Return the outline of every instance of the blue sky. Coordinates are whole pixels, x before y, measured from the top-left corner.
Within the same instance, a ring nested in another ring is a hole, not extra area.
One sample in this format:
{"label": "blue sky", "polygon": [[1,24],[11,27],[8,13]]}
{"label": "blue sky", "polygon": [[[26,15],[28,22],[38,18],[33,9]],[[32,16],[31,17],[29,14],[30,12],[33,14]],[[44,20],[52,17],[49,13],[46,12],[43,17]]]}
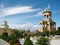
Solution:
{"label": "blue sky", "polygon": [[[15,24],[17,28],[22,26],[23,28],[24,26],[27,27],[25,26],[26,24],[28,28],[28,24],[29,26],[30,24],[29,29],[33,26],[34,28],[35,26],[34,30],[37,26],[38,28],[39,22],[39,21],[44,19],[43,15],[41,13],[42,11],[40,10],[44,10],[47,6],[48,7],[49,4],[50,6],[50,8],[49,8],[53,13],[52,14],[52,18],[54,22],[55,20],[57,27],[60,26],[60,19],[59,21],[60,17],[60,7],[59,3],[60,5],[60,0],[0,0],[0,22],[1,24],[3,20],[7,20],[8,24],[8,25],[16,27],[15,26]],[[17,27],[17,25],[18,25],[18,26]]]}

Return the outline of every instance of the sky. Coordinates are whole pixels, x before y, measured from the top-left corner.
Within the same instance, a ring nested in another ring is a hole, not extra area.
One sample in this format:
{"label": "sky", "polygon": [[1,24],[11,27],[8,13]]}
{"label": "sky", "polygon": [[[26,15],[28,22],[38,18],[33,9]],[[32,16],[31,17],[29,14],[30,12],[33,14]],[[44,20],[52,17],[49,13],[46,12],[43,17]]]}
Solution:
{"label": "sky", "polygon": [[60,0],[0,0],[0,26],[5,19],[7,21],[10,28],[23,29],[31,30],[35,30],[39,28],[39,22],[44,19],[44,17],[42,13],[44,9],[48,7],[49,4],[49,10],[53,11],[52,12],[52,17],[53,21],[57,22],[56,23],[56,26],[59,27],[60,25],[60,19],[59,21],[60,17],[60,7],[59,3],[60,5]]}

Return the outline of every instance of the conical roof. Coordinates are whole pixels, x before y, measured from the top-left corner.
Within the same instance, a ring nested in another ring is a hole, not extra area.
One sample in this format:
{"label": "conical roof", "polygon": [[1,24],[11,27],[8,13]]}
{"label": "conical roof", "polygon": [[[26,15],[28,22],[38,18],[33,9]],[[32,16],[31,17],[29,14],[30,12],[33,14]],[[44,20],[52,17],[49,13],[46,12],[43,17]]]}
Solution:
{"label": "conical roof", "polygon": [[45,8],[44,12],[42,13],[50,12],[48,13],[53,13],[48,9],[50,8]]}

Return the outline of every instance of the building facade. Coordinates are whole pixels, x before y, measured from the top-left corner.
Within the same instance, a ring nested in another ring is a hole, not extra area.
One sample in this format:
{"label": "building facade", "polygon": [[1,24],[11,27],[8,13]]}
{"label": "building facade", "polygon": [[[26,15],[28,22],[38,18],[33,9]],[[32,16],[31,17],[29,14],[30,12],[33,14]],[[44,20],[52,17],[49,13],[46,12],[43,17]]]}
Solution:
{"label": "building facade", "polygon": [[4,33],[8,33],[9,36],[12,32],[12,29],[9,28],[9,25],[8,25],[6,20],[5,19],[2,23],[2,25],[0,27],[0,35],[2,35]]}
{"label": "building facade", "polygon": [[40,25],[39,30],[40,32],[47,31],[52,31],[56,30],[56,24],[52,19],[52,13],[47,7],[46,9],[43,13],[45,19],[39,22],[41,23],[38,25]]}

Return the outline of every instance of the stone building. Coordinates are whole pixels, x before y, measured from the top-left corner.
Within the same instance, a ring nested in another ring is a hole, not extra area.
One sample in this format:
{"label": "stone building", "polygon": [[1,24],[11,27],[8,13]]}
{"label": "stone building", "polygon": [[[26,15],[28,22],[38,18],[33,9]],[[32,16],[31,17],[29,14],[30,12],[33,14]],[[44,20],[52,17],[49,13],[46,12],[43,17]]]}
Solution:
{"label": "stone building", "polygon": [[1,36],[4,32],[8,33],[9,36],[12,32],[12,29],[9,28],[9,25],[8,25],[6,20],[5,19],[2,23],[2,25],[0,27],[0,34]]}
{"label": "stone building", "polygon": [[6,20],[5,19],[2,23],[2,26],[1,24],[0,28],[9,28],[9,25],[8,25]]}
{"label": "stone building", "polygon": [[52,31],[56,30],[56,24],[52,19],[52,13],[47,7],[46,9],[43,13],[43,14],[45,18],[44,20],[40,21],[40,26],[39,31],[42,32],[47,30],[48,31]]}

